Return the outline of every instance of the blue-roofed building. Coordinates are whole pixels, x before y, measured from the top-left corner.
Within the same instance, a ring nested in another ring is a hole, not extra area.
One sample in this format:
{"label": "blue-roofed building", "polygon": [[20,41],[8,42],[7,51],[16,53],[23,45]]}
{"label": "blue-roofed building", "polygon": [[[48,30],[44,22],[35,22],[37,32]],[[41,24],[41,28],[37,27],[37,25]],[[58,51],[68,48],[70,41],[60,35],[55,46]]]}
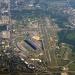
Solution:
{"label": "blue-roofed building", "polygon": [[27,39],[25,40],[24,40],[27,44],[35,50],[37,50],[37,46],[33,43],[35,42],[30,41],[32,40]]}

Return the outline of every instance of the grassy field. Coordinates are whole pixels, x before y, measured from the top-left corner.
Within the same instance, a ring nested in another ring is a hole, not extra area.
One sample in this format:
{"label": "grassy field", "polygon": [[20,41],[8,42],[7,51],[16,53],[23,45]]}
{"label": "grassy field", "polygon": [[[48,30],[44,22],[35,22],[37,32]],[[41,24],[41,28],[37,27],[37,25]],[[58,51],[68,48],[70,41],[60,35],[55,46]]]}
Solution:
{"label": "grassy field", "polygon": [[71,40],[75,41],[75,32],[73,32],[68,34],[67,34],[66,38],[69,40]]}
{"label": "grassy field", "polygon": [[71,71],[75,71],[75,62],[73,63],[70,65],[69,64],[69,68]]}

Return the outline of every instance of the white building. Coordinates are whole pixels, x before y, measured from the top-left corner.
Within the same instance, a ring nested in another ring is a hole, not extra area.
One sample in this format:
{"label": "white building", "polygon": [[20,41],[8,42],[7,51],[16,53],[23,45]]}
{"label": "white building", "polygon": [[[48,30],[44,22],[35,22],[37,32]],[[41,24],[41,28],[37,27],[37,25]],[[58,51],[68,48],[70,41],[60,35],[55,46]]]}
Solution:
{"label": "white building", "polygon": [[10,39],[10,31],[2,31],[2,38],[6,39]]}

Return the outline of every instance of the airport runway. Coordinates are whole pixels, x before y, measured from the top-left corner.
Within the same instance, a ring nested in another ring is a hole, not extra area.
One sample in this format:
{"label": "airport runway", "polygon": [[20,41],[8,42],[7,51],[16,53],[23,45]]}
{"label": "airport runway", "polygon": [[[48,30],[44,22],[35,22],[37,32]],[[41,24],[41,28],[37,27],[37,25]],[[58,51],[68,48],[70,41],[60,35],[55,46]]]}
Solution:
{"label": "airport runway", "polygon": [[[45,17],[47,18],[43,18],[42,24],[43,23],[45,24],[40,25],[41,31],[41,33],[43,37],[42,41],[43,43],[44,51],[46,59],[49,63],[49,65],[54,66],[58,65],[57,64],[56,61],[55,50],[56,46],[54,41],[53,49],[52,47],[51,49],[50,38],[52,35],[54,38],[55,35],[54,28],[53,27],[49,20],[49,18]],[[53,28],[53,29],[50,29],[50,35],[49,33],[48,26],[52,26],[50,27]]]}

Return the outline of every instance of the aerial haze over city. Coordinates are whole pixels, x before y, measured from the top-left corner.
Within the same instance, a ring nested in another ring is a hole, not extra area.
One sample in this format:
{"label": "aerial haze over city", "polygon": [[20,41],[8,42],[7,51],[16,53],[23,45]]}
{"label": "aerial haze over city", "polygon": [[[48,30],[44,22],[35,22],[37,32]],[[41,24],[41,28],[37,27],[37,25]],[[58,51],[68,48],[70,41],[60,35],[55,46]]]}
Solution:
{"label": "aerial haze over city", "polygon": [[0,0],[0,75],[75,75],[75,0]]}

